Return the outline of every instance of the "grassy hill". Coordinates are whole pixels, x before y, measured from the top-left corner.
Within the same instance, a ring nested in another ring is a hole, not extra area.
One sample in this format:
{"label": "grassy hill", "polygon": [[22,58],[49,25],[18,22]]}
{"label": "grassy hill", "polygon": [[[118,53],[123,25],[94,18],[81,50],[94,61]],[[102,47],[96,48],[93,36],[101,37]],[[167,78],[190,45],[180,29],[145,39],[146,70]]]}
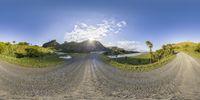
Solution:
{"label": "grassy hill", "polygon": [[188,42],[180,42],[182,43],[177,43],[172,45],[174,46],[176,51],[179,52],[184,52],[194,57],[199,58],[200,58],[200,43]]}
{"label": "grassy hill", "polygon": [[22,66],[29,67],[43,67],[52,66],[60,63],[64,61],[63,60],[58,58],[58,56],[53,53],[53,50],[47,48],[43,48],[43,47],[29,45],[29,44],[25,42],[21,42],[17,44],[13,44],[9,43],[0,42],[0,58],[1,60],[16,64],[18,64]]}

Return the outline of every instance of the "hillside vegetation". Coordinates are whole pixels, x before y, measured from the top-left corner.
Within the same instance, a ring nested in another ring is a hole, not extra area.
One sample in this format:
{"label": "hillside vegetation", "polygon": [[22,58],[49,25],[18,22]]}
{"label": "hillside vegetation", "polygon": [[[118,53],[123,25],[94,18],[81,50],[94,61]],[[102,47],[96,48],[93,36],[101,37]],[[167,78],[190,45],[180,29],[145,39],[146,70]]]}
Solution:
{"label": "hillside vegetation", "polygon": [[188,42],[180,42],[182,43],[173,44],[173,46],[177,52],[184,52],[194,57],[199,58],[200,58],[200,43]]}
{"label": "hillside vegetation", "polygon": [[60,59],[56,56],[58,55],[53,54],[53,50],[50,49],[37,46],[32,46],[25,42],[21,42],[17,44],[13,43],[14,44],[8,43],[0,42],[0,59],[6,61],[17,64],[28,67],[44,67],[58,64],[62,62],[63,60]]}
{"label": "hillside vegetation", "polygon": [[151,49],[153,45],[149,40],[148,43],[148,44],[150,48],[150,53],[146,54],[143,54],[139,56],[135,57],[129,57],[114,59],[109,58],[105,56],[102,56],[103,60],[115,67],[124,70],[134,72],[140,72],[152,70],[160,67],[172,60],[175,56],[176,53],[180,52],[184,52],[194,57],[199,58],[200,58],[200,43],[187,42],[183,42],[174,44],[171,44],[163,45],[161,49],[157,50],[154,52],[151,51]]}
{"label": "hillside vegetation", "polygon": [[175,56],[175,49],[172,44],[166,44],[168,45],[163,45],[162,48],[154,52],[149,53],[140,55],[135,57],[127,57],[115,59],[108,58],[107,56],[101,56],[102,59],[109,64],[111,64],[113,66],[122,70],[133,72],[140,72],[149,71],[160,67],[166,64],[172,60]]}

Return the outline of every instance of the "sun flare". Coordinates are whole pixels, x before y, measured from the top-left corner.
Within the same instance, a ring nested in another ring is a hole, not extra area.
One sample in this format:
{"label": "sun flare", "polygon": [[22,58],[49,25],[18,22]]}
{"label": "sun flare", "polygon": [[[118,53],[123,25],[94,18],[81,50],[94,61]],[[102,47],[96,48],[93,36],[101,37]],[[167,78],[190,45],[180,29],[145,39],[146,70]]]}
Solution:
{"label": "sun flare", "polygon": [[96,39],[93,38],[89,38],[89,41],[92,42]]}

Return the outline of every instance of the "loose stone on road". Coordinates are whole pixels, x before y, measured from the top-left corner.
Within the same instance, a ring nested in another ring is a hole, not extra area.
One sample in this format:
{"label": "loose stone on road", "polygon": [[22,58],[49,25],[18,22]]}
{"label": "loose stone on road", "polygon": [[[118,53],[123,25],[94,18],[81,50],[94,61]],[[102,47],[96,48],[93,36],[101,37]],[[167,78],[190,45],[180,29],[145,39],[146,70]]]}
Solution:
{"label": "loose stone on road", "polygon": [[83,99],[90,100],[119,100],[126,99],[130,100],[139,99],[164,99],[181,100],[185,99],[198,100],[200,97],[200,60],[193,58],[188,55],[183,53],[179,53],[175,59],[166,65],[162,67],[152,71],[139,73],[132,73],[119,70],[113,67],[102,62],[96,54],[89,54],[85,57],[73,59],[63,64],[56,67],[46,68],[38,69],[40,68],[25,68],[15,65],[4,62],[0,62],[0,99],[6,100],[9,99],[28,100],[26,99],[59,100]]}

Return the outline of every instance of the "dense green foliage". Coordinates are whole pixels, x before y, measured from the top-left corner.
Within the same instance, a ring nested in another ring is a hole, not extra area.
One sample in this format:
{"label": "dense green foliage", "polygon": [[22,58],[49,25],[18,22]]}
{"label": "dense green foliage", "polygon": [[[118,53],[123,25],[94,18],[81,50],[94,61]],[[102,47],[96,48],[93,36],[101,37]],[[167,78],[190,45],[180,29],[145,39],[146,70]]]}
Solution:
{"label": "dense green foliage", "polygon": [[42,57],[46,55],[51,54],[53,51],[49,49],[40,47],[38,46],[31,46],[27,43],[25,42],[21,42],[18,44],[12,44],[8,43],[0,42],[0,54],[3,55],[15,57],[19,58],[26,57]]}
{"label": "dense green foliage", "polygon": [[53,55],[53,50],[50,49],[37,46],[32,46],[25,42],[21,42],[17,44],[13,44],[9,43],[0,42],[0,59],[6,61],[17,64],[25,66],[40,67],[44,67],[52,65],[55,65],[60,63],[64,60],[59,59],[54,53]]}
{"label": "dense green foliage", "polygon": [[155,62],[156,62],[164,58],[175,54],[175,49],[172,44],[166,44],[168,45],[164,45],[163,44],[162,49],[156,50],[156,51],[152,53],[152,61]]}
{"label": "dense green foliage", "polygon": [[172,44],[163,45],[161,49],[157,50],[154,52],[152,52],[153,44],[152,42],[148,41],[146,41],[146,44],[150,50],[150,59],[149,57],[150,63],[156,62],[162,59],[163,58],[170,56],[175,54],[175,49]]}

